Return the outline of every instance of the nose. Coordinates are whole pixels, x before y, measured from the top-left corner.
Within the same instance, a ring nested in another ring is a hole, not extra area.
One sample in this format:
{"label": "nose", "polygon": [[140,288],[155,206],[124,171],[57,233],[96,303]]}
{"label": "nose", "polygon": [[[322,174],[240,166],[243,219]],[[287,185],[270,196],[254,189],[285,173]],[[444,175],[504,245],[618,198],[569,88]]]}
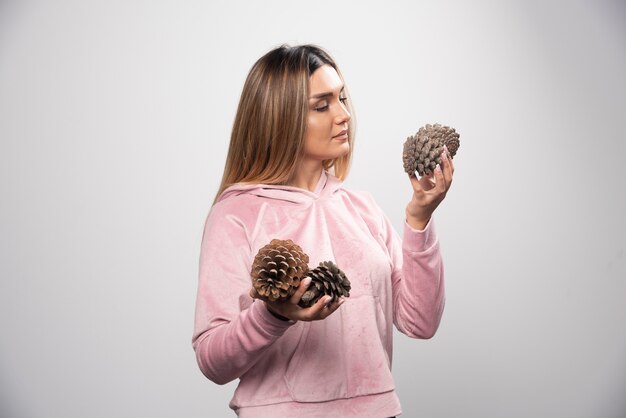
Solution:
{"label": "nose", "polygon": [[338,109],[337,113],[335,117],[335,123],[339,125],[347,123],[351,118],[351,115],[348,110],[345,104],[340,102],[340,106],[337,107]]}

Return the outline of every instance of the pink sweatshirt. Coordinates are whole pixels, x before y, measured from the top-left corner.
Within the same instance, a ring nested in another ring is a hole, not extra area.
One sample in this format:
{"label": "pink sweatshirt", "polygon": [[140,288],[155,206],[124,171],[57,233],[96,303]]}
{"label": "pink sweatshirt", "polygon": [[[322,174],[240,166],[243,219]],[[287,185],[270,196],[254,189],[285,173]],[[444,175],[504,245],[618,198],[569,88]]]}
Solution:
{"label": "pink sweatshirt", "polygon": [[[349,192],[333,174],[323,172],[314,192],[291,186],[263,185],[234,185],[225,190],[209,213],[202,238],[194,331],[192,342],[200,369],[213,383],[224,384],[239,377],[239,384],[229,405],[241,417],[364,417],[381,418],[402,414],[392,375],[392,321],[398,330],[412,338],[430,339],[438,329],[445,302],[442,258],[432,218],[423,231],[414,230],[405,221],[403,242],[369,192]],[[310,256],[309,268],[315,268],[321,261],[332,260],[344,271],[352,286],[350,295],[339,309],[323,321],[281,321],[270,314],[262,301],[250,299],[252,261],[258,250],[275,238],[293,240]]]}

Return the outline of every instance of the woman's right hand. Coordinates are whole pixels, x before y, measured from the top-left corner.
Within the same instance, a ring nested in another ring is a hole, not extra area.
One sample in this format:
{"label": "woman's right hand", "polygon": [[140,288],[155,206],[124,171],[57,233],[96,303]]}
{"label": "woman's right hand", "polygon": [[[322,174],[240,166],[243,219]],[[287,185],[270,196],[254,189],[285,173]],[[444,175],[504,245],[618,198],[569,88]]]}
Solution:
{"label": "woman's right hand", "polygon": [[[265,305],[270,312],[288,319],[296,321],[300,320],[307,321],[323,320],[337,310],[343,303],[346,298],[342,297],[332,303],[330,302],[333,297],[329,296],[321,297],[317,302],[310,307],[306,308],[302,308],[298,304],[301,298],[308,288],[311,281],[310,277],[305,277],[301,282],[295,293],[288,300],[271,302],[265,300]],[[253,287],[250,292],[251,298],[262,299]]]}

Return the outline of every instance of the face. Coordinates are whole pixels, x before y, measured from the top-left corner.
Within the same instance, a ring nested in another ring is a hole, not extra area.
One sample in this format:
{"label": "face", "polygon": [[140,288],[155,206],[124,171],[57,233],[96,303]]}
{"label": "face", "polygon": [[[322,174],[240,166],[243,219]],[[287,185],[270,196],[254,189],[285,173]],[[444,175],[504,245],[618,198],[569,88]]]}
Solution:
{"label": "face", "polygon": [[335,69],[328,65],[322,65],[310,76],[309,85],[310,94],[308,104],[307,124],[305,134],[304,154],[305,159],[320,161],[334,159],[346,155],[350,150],[350,145],[348,141],[348,122],[351,116],[346,107],[347,99],[343,92],[344,85]]}

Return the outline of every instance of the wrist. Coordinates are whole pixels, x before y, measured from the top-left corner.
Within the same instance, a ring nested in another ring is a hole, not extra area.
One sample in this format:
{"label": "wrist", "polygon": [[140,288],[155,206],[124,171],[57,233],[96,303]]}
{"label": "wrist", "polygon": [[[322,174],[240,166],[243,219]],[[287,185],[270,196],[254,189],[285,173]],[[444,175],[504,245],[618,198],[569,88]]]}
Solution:
{"label": "wrist", "polygon": [[291,320],[290,319],[278,314],[271,309],[267,303],[265,303],[265,306],[271,315],[280,320],[283,321],[287,322]]}
{"label": "wrist", "polygon": [[406,217],[406,221],[408,225],[412,228],[416,230],[424,230],[430,220],[430,217],[429,217],[425,219],[407,215]]}

